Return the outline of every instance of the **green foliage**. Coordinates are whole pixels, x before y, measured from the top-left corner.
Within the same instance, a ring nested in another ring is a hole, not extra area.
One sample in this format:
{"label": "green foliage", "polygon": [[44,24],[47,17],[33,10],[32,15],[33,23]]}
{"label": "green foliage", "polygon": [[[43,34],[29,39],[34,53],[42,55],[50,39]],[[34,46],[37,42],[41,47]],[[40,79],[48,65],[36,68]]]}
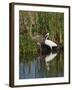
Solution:
{"label": "green foliage", "polygon": [[19,44],[20,42],[19,46],[20,50],[19,48],[20,52],[19,50],[20,56],[20,58],[25,58],[23,57],[27,54],[33,53],[31,54],[36,54],[37,52],[37,44],[34,42],[32,40],[29,36],[26,36],[20,35],[19,40]]}
{"label": "green foliage", "polygon": [[19,32],[20,30],[19,39],[19,47],[20,53],[19,51],[20,55],[20,58],[23,58],[25,54],[27,54],[31,53],[36,54],[37,52],[37,43],[32,40],[32,36],[33,37],[37,35],[40,35],[44,37],[47,32],[51,34],[50,35],[49,38],[58,44],[59,44],[63,45],[64,43],[64,13],[50,12],[30,12],[20,11],[19,14]]}

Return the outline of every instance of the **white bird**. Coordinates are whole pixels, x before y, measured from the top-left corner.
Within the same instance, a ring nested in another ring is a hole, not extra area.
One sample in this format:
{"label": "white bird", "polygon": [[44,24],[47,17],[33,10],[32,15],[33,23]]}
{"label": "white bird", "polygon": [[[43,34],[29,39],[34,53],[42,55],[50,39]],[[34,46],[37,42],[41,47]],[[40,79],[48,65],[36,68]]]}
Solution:
{"label": "white bird", "polygon": [[49,33],[48,33],[44,36],[46,36],[45,43],[46,45],[50,46],[51,50],[52,48],[53,47],[57,47],[57,44],[54,42],[48,39],[49,37]]}

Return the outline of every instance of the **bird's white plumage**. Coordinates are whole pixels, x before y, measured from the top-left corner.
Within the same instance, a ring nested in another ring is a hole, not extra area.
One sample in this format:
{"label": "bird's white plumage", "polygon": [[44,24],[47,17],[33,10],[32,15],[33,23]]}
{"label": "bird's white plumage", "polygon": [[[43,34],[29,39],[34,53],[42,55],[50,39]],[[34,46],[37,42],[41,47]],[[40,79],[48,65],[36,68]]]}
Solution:
{"label": "bird's white plumage", "polygon": [[51,50],[53,48],[51,47],[56,47],[58,45],[56,43],[50,40],[46,39],[45,42],[46,45],[50,46]]}

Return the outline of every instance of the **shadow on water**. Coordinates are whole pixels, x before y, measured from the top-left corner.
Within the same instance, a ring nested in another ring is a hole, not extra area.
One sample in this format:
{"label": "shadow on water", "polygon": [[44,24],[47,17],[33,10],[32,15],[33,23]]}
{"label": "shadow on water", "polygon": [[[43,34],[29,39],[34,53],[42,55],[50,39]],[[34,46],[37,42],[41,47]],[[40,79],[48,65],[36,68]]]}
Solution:
{"label": "shadow on water", "polygon": [[34,56],[30,55],[29,57],[28,53],[23,60],[20,60],[19,69],[19,79],[23,79],[38,78],[42,78],[57,77],[63,77],[64,75],[64,57],[63,52],[55,53],[49,52],[51,53],[42,55],[41,54]]}

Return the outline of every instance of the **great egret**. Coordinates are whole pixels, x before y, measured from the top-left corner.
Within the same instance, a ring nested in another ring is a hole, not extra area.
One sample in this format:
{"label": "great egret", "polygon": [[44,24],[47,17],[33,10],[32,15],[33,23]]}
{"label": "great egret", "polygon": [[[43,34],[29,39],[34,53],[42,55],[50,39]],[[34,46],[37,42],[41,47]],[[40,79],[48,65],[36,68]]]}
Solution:
{"label": "great egret", "polygon": [[44,36],[46,36],[45,41],[45,45],[48,45],[52,50],[52,47],[57,47],[57,44],[54,42],[48,39],[49,37],[49,33],[48,33]]}

